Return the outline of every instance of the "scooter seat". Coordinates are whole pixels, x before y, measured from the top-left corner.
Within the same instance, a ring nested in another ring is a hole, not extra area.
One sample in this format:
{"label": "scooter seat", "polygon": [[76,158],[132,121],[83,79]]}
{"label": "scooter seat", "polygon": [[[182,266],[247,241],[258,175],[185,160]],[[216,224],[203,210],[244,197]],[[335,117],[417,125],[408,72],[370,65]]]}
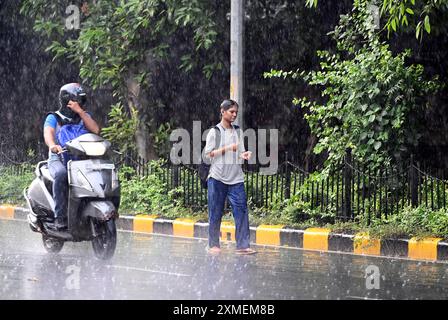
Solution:
{"label": "scooter seat", "polygon": [[35,175],[39,178],[38,179],[43,182],[50,195],[52,195],[52,191],[54,180],[50,173],[49,169],[48,168],[48,162],[46,161],[42,161],[37,164],[35,171]]}

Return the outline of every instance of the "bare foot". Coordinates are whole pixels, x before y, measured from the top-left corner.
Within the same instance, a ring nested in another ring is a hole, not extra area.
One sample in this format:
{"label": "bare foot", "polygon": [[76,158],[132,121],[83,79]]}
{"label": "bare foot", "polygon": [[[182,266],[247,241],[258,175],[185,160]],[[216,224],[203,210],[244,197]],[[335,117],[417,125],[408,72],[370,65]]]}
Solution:
{"label": "bare foot", "polygon": [[212,247],[208,249],[208,253],[213,254],[219,254],[221,251],[222,250],[218,247]]}

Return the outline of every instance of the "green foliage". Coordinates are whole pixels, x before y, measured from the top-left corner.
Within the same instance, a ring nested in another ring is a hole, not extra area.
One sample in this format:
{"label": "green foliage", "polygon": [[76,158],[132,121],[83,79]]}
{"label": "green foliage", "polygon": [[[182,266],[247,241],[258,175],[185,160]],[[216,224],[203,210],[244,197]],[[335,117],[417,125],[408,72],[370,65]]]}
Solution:
{"label": "green foliage", "polygon": [[132,151],[136,150],[135,134],[138,124],[138,111],[135,109],[130,109],[130,116],[124,111],[121,103],[116,103],[118,104],[112,105],[108,120],[109,126],[102,129],[101,133],[104,138],[108,139],[117,146],[121,152]]}
{"label": "green foliage", "polygon": [[[170,54],[170,45],[169,38],[175,34],[184,32],[192,36],[195,51],[185,52],[184,67],[195,63],[202,51],[210,49],[216,38],[215,24],[211,12],[207,9],[205,1],[197,0],[190,1],[178,0],[163,1],[159,0],[99,1],[89,5],[89,14],[83,16],[80,32],[74,32],[70,38],[64,37],[64,19],[60,19],[54,12],[60,12],[64,6],[69,4],[65,1],[50,2],[42,0],[36,1],[26,0],[22,2],[21,12],[35,20],[35,30],[48,36],[53,41],[48,50],[52,52],[55,58],[65,56],[80,65],[80,76],[91,84],[94,89],[106,85],[111,85],[115,90],[115,95],[125,97],[127,81],[131,78],[137,79],[141,85],[150,86],[151,76],[157,67],[157,62],[166,59]],[[214,69],[209,65],[204,65],[204,73],[210,75],[210,71]]]}
{"label": "green foliage", "polygon": [[6,167],[0,167],[0,204],[25,204],[25,200],[23,196],[23,190],[30,185],[34,177],[31,165],[20,165],[22,166]]}
{"label": "green foliage", "polygon": [[146,177],[137,175],[135,170],[129,167],[122,167],[119,172],[120,183],[121,187],[121,209],[128,212],[138,213],[159,214],[165,214],[173,210],[181,212],[183,210],[180,206],[179,197],[181,194],[181,189],[175,189],[168,192],[166,186],[160,178],[162,171],[161,167],[163,163],[160,161],[153,161],[148,164],[149,173]]}
{"label": "green foliage", "polygon": [[381,11],[382,15],[387,12],[388,18],[385,27],[388,31],[388,36],[392,31],[396,32],[399,27],[407,27],[412,19],[418,19],[415,28],[415,34],[416,38],[422,40],[424,32],[431,34],[431,16],[433,17],[442,10],[444,11],[448,11],[448,0],[422,0],[418,1],[412,0],[383,0]]}
{"label": "green foliage", "polygon": [[[215,5],[203,0],[140,0],[118,1],[88,1],[88,13],[83,12],[79,30],[65,30],[65,10],[71,1],[65,0],[52,1],[38,0],[23,0],[21,4],[21,12],[34,22],[34,30],[47,37],[50,44],[47,49],[55,59],[62,58],[70,61],[79,68],[79,77],[94,90],[99,88],[111,91],[116,100],[137,109],[139,121],[137,137],[146,136],[147,131],[153,136],[161,123],[167,122],[166,115],[161,112],[161,108],[176,103],[173,90],[167,87],[175,87],[177,79],[187,75],[179,75],[180,71],[196,73],[198,80],[209,80],[215,71],[223,69],[223,65],[217,57],[223,55],[214,48],[217,36]],[[147,142],[136,144],[140,154],[150,157],[155,157],[154,143],[149,138]],[[128,148],[117,132],[109,132],[116,138],[120,138],[120,144]],[[134,140],[135,131],[128,135],[128,139]],[[115,131],[114,123],[111,130]]]}
{"label": "green foliage", "polygon": [[275,71],[265,74],[266,77],[302,77],[308,84],[322,89],[320,102],[307,97],[293,99],[295,103],[309,112],[305,115],[312,132],[320,139],[314,149],[316,155],[326,151],[330,155],[326,164],[333,164],[340,161],[348,148],[352,149],[353,156],[361,161],[371,163],[374,168],[394,160],[399,160],[404,157],[411,147],[416,146],[421,133],[415,123],[415,114],[424,110],[428,96],[439,88],[437,81],[426,81],[423,76],[423,67],[419,65],[406,66],[405,59],[410,56],[410,50],[394,56],[386,43],[380,41],[374,30],[371,17],[367,9],[366,1],[359,1],[359,5],[355,7],[351,15],[341,16],[340,23],[331,34],[337,42],[338,52],[318,51],[318,55],[321,60],[320,70],[308,72],[289,72]]}
{"label": "green foliage", "polygon": [[421,237],[428,236],[448,238],[448,213],[447,209],[433,210],[424,206],[421,206],[416,208],[406,207],[401,211],[396,214],[391,215],[386,218],[383,216],[380,218],[373,218],[370,229],[370,233],[380,238],[383,237],[398,237],[402,236],[411,237]]}
{"label": "green foliage", "polygon": [[[379,1],[376,2],[382,2],[381,5],[380,12],[381,16],[387,16],[387,20],[384,28],[387,29],[389,38],[391,31],[395,32],[400,28],[407,28],[414,17],[418,22],[416,23],[415,30],[415,34],[416,38],[422,40],[424,32],[431,34],[431,27],[430,16],[434,17],[442,11],[448,11],[448,0],[385,0]],[[310,8],[317,6],[318,0],[306,0],[306,6]],[[364,0],[354,0],[354,6],[358,6]],[[375,1],[371,1],[374,5]]]}
{"label": "green foliage", "polygon": [[318,0],[306,0],[306,6],[311,7],[309,8],[313,7],[316,7],[318,2]]}
{"label": "green foliage", "polygon": [[158,157],[166,159],[169,155],[170,150],[172,145],[169,139],[169,137],[173,129],[173,127],[171,123],[167,122],[168,123],[161,124],[155,133],[151,134],[153,135],[154,147],[157,153]]}
{"label": "green foliage", "polygon": [[[248,190],[248,204],[251,209],[252,216],[256,219],[261,219],[265,222],[268,221],[274,223],[281,223],[290,225],[294,225],[304,223],[316,225],[328,222],[334,222],[336,215],[335,199],[336,195],[334,191],[329,196],[330,203],[326,204],[326,210],[322,212],[320,204],[312,206],[310,198],[310,192],[311,184],[315,183],[314,187],[324,179],[325,175],[317,172],[306,178],[301,187],[297,190],[295,194],[291,194],[290,199],[284,199],[285,183],[279,182],[278,189],[273,186],[269,187],[269,183],[265,182],[264,188],[271,188],[269,195],[270,200],[268,205],[262,204],[260,207],[255,205],[251,196],[251,190]],[[293,190],[293,181],[291,180],[290,190]],[[271,183],[276,184],[273,180]]]}

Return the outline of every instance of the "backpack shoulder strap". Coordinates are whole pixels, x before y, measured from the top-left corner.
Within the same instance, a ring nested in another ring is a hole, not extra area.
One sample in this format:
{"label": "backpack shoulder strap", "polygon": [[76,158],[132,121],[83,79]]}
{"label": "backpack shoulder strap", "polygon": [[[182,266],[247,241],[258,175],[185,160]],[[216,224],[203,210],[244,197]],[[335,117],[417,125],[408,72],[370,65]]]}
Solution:
{"label": "backpack shoulder strap", "polygon": [[236,125],[232,125],[237,134],[239,140],[241,140],[241,133],[239,129],[240,129],[240,126]]}
{"label": "backpack shoulder strap", "polygon": [[61,126],[63,125],[63,121],[62,120],[56,112],[48,112],[45,116],[44,122],[49,115],[54,115],[56,118],[58,125]]}
{"label": "backpack shoulder strap", "polygon": [[217,125],[213,126],[212,128],[216,130],[215,135],[215,146],[214,150],[215,149],[219,148],[221,141],[221,131]]}

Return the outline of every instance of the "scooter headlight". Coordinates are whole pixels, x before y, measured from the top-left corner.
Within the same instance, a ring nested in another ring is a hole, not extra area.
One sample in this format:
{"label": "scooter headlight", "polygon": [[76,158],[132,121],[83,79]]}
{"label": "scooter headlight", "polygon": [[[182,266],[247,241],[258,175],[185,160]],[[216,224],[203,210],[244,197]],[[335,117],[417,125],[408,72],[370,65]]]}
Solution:
{"label": "scooter headlight", "polygon": [[107,149],[104,143],[102,142],[79,142],[79,143],[84,150],[87,156],[103,156],[105,153]]}

